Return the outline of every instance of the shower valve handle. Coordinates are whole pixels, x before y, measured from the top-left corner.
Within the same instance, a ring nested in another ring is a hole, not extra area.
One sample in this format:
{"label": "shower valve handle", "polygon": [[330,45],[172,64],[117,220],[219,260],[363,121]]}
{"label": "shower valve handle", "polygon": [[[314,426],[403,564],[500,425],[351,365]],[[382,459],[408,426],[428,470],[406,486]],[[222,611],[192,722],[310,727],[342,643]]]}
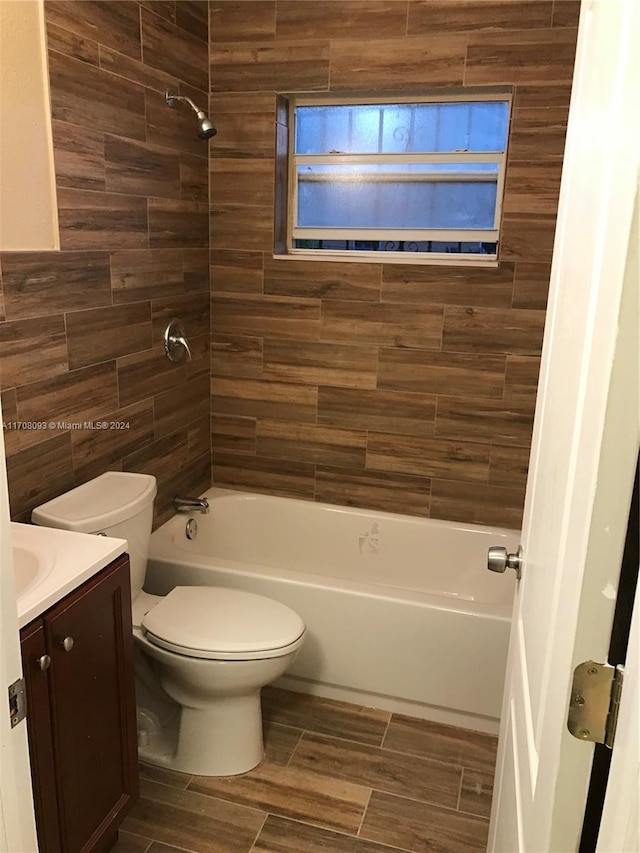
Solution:
{"label": "shower valve handle", "polygon": [[183,347],[186,352],[188,359],[192,361],[192,354],[188,343],[186,338],[183,334],[182,336],[171,336],[169,339],[169,343],[175,346],[179,346]]}
{"label": "shower valve handle", "polygon": [[516,553],[508,553],[506,548],[502,546],[493,546],[488,549],[488,570],[497,573],[504,573],[508,567],[514,569],[518,580],[521,578],[523,555],[523,550],[520,544]]}
{"label": "shower valve handle", "polygon": [[165,330],[164,339],[164,349],[168,359],[175,363],[179,363],[183,361],[186,353],[188,360],[192,360],[192,355],[181,321],[175,318],[170,320]]}

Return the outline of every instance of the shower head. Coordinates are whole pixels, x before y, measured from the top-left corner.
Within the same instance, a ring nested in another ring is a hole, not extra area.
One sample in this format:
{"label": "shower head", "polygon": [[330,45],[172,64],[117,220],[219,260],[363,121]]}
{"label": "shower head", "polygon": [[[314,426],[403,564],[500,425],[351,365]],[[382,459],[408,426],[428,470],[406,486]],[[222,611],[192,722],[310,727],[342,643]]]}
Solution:
{"label": "shower head", "polygon": [[198,115],[198,136],[204,140],[211,138],[216,135],[217,131],[213,124],[203,112],[199,110]]}
{"label": "shower head", "polygon": [[187,103],[194,111],[198,120],[198,137],[204,140],[211,138],[216,135],[217,131],[213,124],[202,110],[188,97],[179,95],[172,94],[167,91],[165,97],[167,105],[171,107],[175,106],[176,102],[181,101]]}

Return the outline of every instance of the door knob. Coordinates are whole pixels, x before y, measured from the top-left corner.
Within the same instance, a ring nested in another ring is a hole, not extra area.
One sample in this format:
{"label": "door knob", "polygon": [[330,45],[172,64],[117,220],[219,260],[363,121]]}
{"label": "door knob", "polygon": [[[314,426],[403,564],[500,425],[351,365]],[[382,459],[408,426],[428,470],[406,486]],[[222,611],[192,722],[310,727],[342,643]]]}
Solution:
{"label": "door knob", "polygon": [[520,580],[522,572],[523,552],[522,546],[519,544],[517,553],[508,553],[506,548],[502,546],[493,546],[488,549],[488,563],[487,567],[491,572],[504,573],[508,567],[514,569],[518,580]]}
{"label": "door knob", "polygon": [[46,671],[50,667],[51,663],[51,656],[45,654],[37,658],[36,662],[38,666],[41,671]]}

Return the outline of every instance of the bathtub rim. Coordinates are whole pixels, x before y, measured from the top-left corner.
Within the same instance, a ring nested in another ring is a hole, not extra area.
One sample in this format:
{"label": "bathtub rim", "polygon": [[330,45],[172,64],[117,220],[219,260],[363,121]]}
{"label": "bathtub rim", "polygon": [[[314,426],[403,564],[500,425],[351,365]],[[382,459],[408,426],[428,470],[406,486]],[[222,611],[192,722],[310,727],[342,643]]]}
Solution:
{"label": "bathtub rim", "polygon": [[[403,586],[352,580],[334,575],[325,575],[233,560],[207,556],[179,546],[172,540],[173,528],[198,516],[193,513],[176,513],[153,532],[149,545],[147,572],[145,579],[145,591],[150,568],[155,564],[171,565],[176,564],[192,566],[200,570],[212,569],[257,578],[276,577],[287,583],[302,583],[334,591],[386,600],[393,600],[481,617],[511,621],[513,607],[513,599],[503,603],[492,603],[441,592],[427,592]],[[213,501],[217,498],[231,498],[242,501],[263,498],[296,503],[300,501],[338,511],[365,516],[375,513],[383,518],[407,520],[460,531],[480,532],[487,535],[519,535],[519,531],[470,523],[427,518],[312,501],[213,486],[200,495]],[[164,547],[156,547],[160,541]]]}
{"label": "bathtub rim", "polygon": [[[212,486],[198,496],[214,499],[218,497],[232,497],[237,499],[254,500],[261,498],[270,499],[291,503],[301,503],[321,507],[325,507],[333,511],[344,512],[360,515],[374,514],[391,519],[402,519],[414,522],[426,522],[430,526],[437,526],[449,527],[455,530],[466,530],[488,534],[505,534],[521,536],[521,528],[514,529],[488,525],[400,513],[377,509],[329,503],[322,501],[317,501],[301,497],[292,497],[271,494],[267,492],[255,492],[218,486]],[[177,518],[198,517],[199,513],[195,512],[175,513],[152,532],[155,534]]]}
{"label": "bathtub rim", "polygon": [[[306,572],[297,572],[287,569],[278,569],[230,560],[214,560],[203,555],[191,555],[192,559],[174,559],[186,553],[174,547],[177,554],[166,554],[161,557],[149,553],[147,576],[153,573],[153,567],[166,568],[176,567],[227,573],[231,576],[243,576],[250,579],[266,578],[275,579],[286,584],[307,586],[350,595],[389,601],[397,601],[409,605],[427,607],[438,610],[507,621],[511,620],[512,604],[492,604],[440,594],[409,590],[402,587],[395,587],[378,584],[370,584]],[[145,579],[144,591],[148,593],[166,595],[147,588],[148,579]],[[196,582],[193,586],[208,586]],[[185,584],[177,581],[176,586]]]}

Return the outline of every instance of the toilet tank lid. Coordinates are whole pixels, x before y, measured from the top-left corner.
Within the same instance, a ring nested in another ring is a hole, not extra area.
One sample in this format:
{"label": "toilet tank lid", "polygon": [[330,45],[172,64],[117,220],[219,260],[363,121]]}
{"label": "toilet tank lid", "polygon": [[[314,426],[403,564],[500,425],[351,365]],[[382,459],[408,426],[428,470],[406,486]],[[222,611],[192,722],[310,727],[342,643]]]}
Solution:
{"label": "toilet tank lid", "polygon": [[81,532],[96,532],[130,518],[145,507],[152,503],[157,490],[155,477],[150,475],[124,472],[107,472],[67,492],[32,510],[32,522],[39,525],[65,529]]}

